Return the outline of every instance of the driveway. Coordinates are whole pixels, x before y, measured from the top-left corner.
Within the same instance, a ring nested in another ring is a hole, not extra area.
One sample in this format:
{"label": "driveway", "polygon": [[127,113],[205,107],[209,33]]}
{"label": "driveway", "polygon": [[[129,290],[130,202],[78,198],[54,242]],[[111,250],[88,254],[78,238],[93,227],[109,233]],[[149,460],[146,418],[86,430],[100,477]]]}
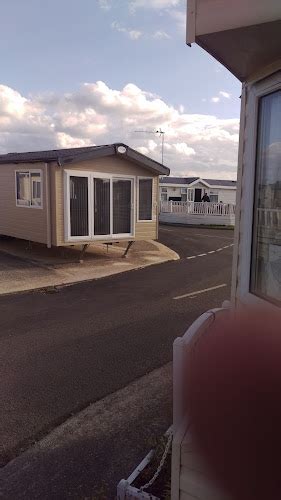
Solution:
{"label": "driveway", "polygon": [[[172,360],[172,344],[175,337],[182,335],[194,319],[208,308],[217,306],[230,296],[230,290],[233,231],[215,230],[165,226],[160,228],[160,241],[174,249],[181,256],[180,260],[159,265],[61,289],[58,293],[49,295],[36,292],[0,298],[1,337],[0,341],[2,410],[1,415],[1,441],[3,445],[2,458],[4,464],[34,441],[83,408],[112,394],[153,371],[166,365]],[[166,415],[165,422],[170,420],[170,406],[168,394],[150,416],[152,428],[158,414]],[[107,460],[112,461],[108,450],[108,457],[100,457],[106,469]],[[76,477],[72,470],[71,482]],[[66,476],[62,485],[69,482]]]}

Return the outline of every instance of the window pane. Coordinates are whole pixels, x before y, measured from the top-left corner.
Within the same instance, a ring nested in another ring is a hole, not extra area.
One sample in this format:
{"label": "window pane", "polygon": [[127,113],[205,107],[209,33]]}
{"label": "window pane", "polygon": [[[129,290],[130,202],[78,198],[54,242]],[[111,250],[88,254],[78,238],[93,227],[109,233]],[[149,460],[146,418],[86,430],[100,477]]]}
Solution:
{"label": "window pane", "polygon": [[31,190],[32,196],[31,201],[31,205],[40,207],[42,203],[41,198],[41,176],[39,172],[38,173],[30,172]]}
{"label": "window pane", "polygon": [[129,180],[114,179],[113,182],[113,234],[124,234],[131,233],[131,181]]}
{"label": "window pane", "polygon": [[30,187],[29,172],[17,172],[16,174],[17,188],[17,204],[20,205],[25,206],[29,206],[30,204]]}
{"label": "window pane", "polygon": [[216,194],[210,194],[210,196],[209,194],[210,202],[214,203],[218,203],[218,195]]}
{"label": "window pane", "polygon": [[70,222],[71,230],[70,232],[71,236],[89,236],[88,207],[88,177],[82,177],[70,176]]}
{"label": "window pane", "polygon": [[188,200],[190,201],[194,201],[194,189],[188,189]]}
{"label": "window pane", "polygon": [[110,234],[110,179],[103,179],[95,178],[94,181],[94,235],[106,235]]}
{"label": "window pane", "polygon": [[281,305],[281,90],[261,98],[259,106],[258,140],[257,145],[256,180],[255,196],[254,221],[251,287],[252,292],[269,300]]}
{"label": "window pane", "polygon": [[139,179],[139,220],[151,220],[152,218],[152,179]]}

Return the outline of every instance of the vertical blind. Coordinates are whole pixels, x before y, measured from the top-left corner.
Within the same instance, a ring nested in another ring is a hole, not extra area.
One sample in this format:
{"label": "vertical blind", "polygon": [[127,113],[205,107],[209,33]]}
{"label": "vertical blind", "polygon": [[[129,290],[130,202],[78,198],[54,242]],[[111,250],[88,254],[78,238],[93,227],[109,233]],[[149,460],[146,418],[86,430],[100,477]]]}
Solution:
{"label": "vertical blind", "polygon": [[131,196],[131,180],[115,179],[113,181],[113,234],[126,234],[131,232],[131,205],[132,201]]}
{"label": "vertical blind", "polygon": [[152,220],[152,186],[153,180],[151,179],[139,179],[139,220]]}
{"label": "vertical blind", "polygon": [[[70,237],[131,234],[132,232],[132,222],[133,182],[131,179],[108,177],[103,178],[87,176],[82,176],[70,175],[69,179],[70,201]],[[138,202],[138,215],[139,220],[152,220],[152,213],[153,209],[152,205],[153,183],[153,178],[140,178],[138,185],[139,189]],[[91,208],[89,205],[89,195],[92,202]]]}
{"label": "vertical blind", "polygon": [[88,205],[88,177],[84,177],[70,176],[70,232],[71,236],[89,236],[89,228]]}
{"label": "vertical blind", "polygon": [[94,181],[94,235],[105,235],[110,234],[110,179],[103,179],[95,178]]}

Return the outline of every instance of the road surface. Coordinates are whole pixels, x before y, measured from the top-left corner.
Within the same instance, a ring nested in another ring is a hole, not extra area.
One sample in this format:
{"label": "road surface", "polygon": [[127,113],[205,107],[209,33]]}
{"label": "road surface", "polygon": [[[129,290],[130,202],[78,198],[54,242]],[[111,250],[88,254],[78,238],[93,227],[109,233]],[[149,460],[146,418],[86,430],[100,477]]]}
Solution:
{"label": "road surface", "polygon": [[179,253],[180,260],[64,288],[57,293],[47,294],[37,292],[1,297],[0,302],[1,330],[0,334],[1,420],[2,464],[8,462],[31,444],[71,416],[90,404],[118,391],[140,378],[170,362],[172,358],[172,345],[174,338],[183,334],[192,321],[208,308],[219,306],[230,294],[233,231],[217,230],[161,226],[159,240]]}

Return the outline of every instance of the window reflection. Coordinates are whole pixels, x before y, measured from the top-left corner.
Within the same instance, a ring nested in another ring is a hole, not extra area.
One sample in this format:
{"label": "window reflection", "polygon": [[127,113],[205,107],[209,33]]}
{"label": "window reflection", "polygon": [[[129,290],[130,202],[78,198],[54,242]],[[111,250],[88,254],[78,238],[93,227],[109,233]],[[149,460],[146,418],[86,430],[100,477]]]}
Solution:
{"label": "window reflection", "polygon": [[259,116],[257,150],[256,177],[253,243],[252,273],[251,288],[252,292],[269,300],[281,305],[281,90],[261,98],[259,106]]}

